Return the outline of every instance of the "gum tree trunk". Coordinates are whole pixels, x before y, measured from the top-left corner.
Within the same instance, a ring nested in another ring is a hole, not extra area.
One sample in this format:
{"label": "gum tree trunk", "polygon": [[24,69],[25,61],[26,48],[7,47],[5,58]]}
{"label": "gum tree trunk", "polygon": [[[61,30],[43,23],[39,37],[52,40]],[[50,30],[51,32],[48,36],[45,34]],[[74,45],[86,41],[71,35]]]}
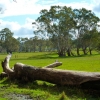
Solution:
{"label": "gum tree trunk", "polygon": [[2,63],[2,67],[4,72],[0,74],[2,75],[0,76],[7,76],[12,79],[17,79],[23,81],[29,81],[27,82],[31,81],[40,80],[45,81],[56,84],[61,85],[66,85],[77,86],[75,85],[80,86],[80,85],[85,86],[93,86],[97,88],[100,88],[100,73],[98,72],[89,72],[77,71],[63,70],[59,69],[55,69],[53,68],[61,65],[63,64],[60,62],[55,62],[49,65],[42,67],[44,68],[39,68],[32,66],[27,65],[20,63],[16,63],[14,66],[14,70],[10,69],[9,65],[9,61],[11,56],[9,54]]}

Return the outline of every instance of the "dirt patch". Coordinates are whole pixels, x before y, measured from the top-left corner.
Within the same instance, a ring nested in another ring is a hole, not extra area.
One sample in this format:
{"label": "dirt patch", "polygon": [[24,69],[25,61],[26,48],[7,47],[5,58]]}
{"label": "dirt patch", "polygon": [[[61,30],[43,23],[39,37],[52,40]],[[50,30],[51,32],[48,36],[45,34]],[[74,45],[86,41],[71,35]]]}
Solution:
{"label": "dirt patch", "polygon": [[29,95],[19,94],[8,94],[3,98],[7,98],[9,100],[35,100],[37,99],[32,99]]}

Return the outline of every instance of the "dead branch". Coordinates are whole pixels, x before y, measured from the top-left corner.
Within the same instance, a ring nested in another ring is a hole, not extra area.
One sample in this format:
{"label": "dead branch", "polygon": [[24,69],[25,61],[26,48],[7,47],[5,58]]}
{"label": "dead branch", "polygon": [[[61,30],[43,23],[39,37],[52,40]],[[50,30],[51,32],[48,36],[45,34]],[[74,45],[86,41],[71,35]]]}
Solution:
{"label": "dead branch", "polygon": [[76,71],[67,70],[55,69],[52,68],[62,65],[62,63],[60,62],[55,62],[49,65],[45,66],[42,68],[35,67],[33,66],[27,65],[20,63],[16,63],[14,66],[14,70],[12,70],[9,66],[9,61],[11,57],[11,55],[8,55],[2,63],[2,66],[3,70],[9,77],[10,78],[26,81],[31,81],[40,80],[45,81],[56,84],[63,85],[70,85],[74,86],[79,85],[77,86],[82,85],[88,84],[89,87],[92,83],[92,85],[98,88],[99,86],[100,88],[100,72],[92,72]]}

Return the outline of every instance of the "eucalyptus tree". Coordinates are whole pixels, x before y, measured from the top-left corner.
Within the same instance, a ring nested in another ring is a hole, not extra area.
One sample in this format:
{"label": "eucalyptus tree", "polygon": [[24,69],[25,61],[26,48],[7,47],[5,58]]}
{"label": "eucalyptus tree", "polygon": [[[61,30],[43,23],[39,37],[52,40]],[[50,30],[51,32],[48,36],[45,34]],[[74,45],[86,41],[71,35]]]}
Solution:
{"label": "eucalyptus tree", "polygon": [[28,41],[28,38],[18,37],[17,39],[19,42],[19,52],[23,52],[21,51],[27,52],[29,50],[27,49],[28,47],[26,42]]}
{"label": "eucalyptus tree", "polygon": [[65,7],[57,6],[51,6],[50,10],[45,10],[47,9],[41,10],[40,15],[41,16],[37,18],[36,22],[33,23],[35,27],[37,27],[35,31],[34,32],[34,33],[43,34],[47,34],[48,38],[50,38],[51,39],[53,44],[56,46],[57,50],[59,56],[65,56],[66,54],[66,50],[69,57],[70,56],[71,44],[70,45],[71,41],[71,32],[74,26],[75,22],[73,19],[74,15],[74,14],[71,8],[69,7],[63,6]]}
{"label": "eucalyptus tree", "polygon": [[96,15],[90,10],[88,10],[84,8],[81,9],[75,9],[73,10],[75,14],[75,20],[77,24],[76,23],[76,27],[77,31],[76,32],[77,36],[76,34],[77,38],[77,53],[79,56],[79,50],[80,46],[81,46],[84,53],[85,54],[87,54],[86,49],[87,51],[87,46],[89,48],[90,52],[91,55],[91,52],[93,45],[91,45],[95,43],[92,43],[97,41],[93,41],[97,39],[97,36],[93,34],[96,33],[94,34],[98,33],[96,31],[98,26],[98,22],[100,21],[98,17],[96,17]]}
{"label": "eucalyptus tree", "polygon": [[17,51],[19,47],[19,43],[18,42],[13,36],[13,34],[10,29],[6,28],[2,29],[0,32],[0,36],[1,46],[5,49],[6,49],[7,52]]}
{"label": "eucalyptus tree", "polygon": [[98,42],[96,50],[100,53],[100,30],[98,33]]}
{"label": "eucalyptus tree", "polygon": [[0,39],[1,41],[5,41],[7,38],[11,36],[12,38],[13,34],[8,28],[5,28],[1,30],[0,33]]}
{"label": "eucalyptus tree", "polygon": [[90,56],[92,54],[92,50],[97,48],[97,46],[99,42],[99,36],[98,38],[99,34],[98,36],[99,32],[95,29],[92,30],[87,33],[83,35],[82,40],[85,45],[87,45],[87,46],[89,50]]}
{"label": "eucalyptus tree", "polygon": [[11,52],[9,53],[13,52],[17,52],[19,49],[19,43],[16,38],[12,37],[9,38],[8,37],[5,41],[4,45],[6,49],[7,53],[8,53]]}
{"label": "eucalyptus tree", "polygon": [[5,44],[5,40],[9,37],[13,35],[13,33],[7,28],[5,28],[1,30],[0,33],[0,47],[1,45],[2,49],[5,49],[5,45],[3,44]]}

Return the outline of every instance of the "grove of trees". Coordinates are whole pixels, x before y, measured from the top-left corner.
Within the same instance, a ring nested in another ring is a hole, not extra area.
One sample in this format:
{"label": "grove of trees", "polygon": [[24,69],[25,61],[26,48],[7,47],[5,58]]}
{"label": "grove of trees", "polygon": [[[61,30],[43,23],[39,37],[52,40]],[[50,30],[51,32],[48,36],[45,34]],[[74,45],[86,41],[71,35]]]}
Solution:
{"label": "grove of trees", "polygon": [[71,7],[61,6],[51,6],[50,10],[44,9],[40,11],[40,16],[32,23],[33,29],[33,37],[29,38],[25,38],[21,37],[17,38],[17,39],[13,37],[13,33],[7,28],[2,29],[0,32],[0,52],[34,52],[39,51],[37,52],[50,51],[55,51],[60,57],[68,55],[68,56],[81,55],[80,51],[82,51],[84,55],[88,54],[88,52],[91,56],[93,50],[99,51],[100,49],[100,36],[99,25],[100,19],[90,10],[84,9],[86,8],[76,9],[72,9]]}
{"label": "grove of trees", "polygon": [[19,42],[13,37],[13,33],[7,28],[5,28],[1,30],[0,33],[0,52],[5,52],[6,50],[7,53],[11,52],[18,51],[19,46]]}

